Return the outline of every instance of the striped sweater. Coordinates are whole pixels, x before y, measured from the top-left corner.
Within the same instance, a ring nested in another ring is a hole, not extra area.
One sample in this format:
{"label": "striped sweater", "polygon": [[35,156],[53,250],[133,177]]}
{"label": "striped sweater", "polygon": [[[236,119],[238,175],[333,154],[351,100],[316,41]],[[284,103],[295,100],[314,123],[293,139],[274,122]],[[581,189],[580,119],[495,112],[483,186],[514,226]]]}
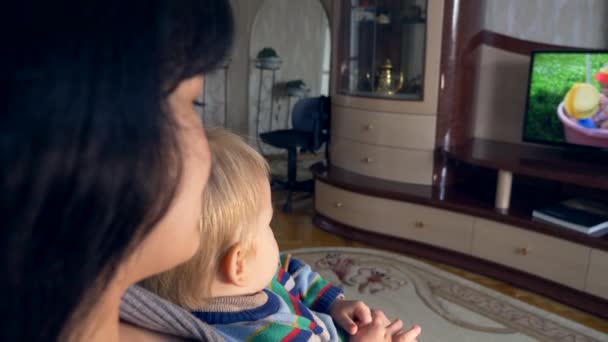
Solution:
{"label": "striped sweater", "polygon": [[201,309],[193,312],[195,316],[214,327],[216,331],[228,341],[262,341],[266,342],[277,341],[344,341],[346,336],[343,331],[338,332],[329,314],[330,307],[335,300],[342,295],[342,290],[332,285],[307,265],[293,258],[288,254],[283,254],[281,258],[281,265],[276,273],[267,289],[253,295],[245,296],[215,298]]}

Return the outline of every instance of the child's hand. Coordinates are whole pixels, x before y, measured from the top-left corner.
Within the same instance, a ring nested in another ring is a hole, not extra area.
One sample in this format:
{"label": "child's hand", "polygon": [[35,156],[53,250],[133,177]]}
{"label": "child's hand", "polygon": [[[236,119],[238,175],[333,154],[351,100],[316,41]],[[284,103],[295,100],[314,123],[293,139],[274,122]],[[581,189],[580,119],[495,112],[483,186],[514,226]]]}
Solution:
{"label": "child's hand", "polygon": [[372,322],[372,317],[370,308],[366,304],[361,301],[350,301],[341,299],[337,299],[332,305],[330,309],[330,314],[335,323],[351,335],[356,334],[360,326],[366,325]]}
{"label": "child's hand", "polygon": [[391,342],[417,342],[417,338],[421,333],[421,327],[417,325],[415,325],[408,331],[401,331],[395,334],[391,337]]}
{"label": "child's hand", "polygon": [[382,312],[374,310],[372,313],[372,321],[367,325],[359,327],[357,334],[351,337],[349,341],[356,342],[416,342],[417,336],[421,333],[421,329],[419,326],[415,326],[410,330],[406,332],[401,330],[403,326],[402,320],[397,320],[390,322]]}

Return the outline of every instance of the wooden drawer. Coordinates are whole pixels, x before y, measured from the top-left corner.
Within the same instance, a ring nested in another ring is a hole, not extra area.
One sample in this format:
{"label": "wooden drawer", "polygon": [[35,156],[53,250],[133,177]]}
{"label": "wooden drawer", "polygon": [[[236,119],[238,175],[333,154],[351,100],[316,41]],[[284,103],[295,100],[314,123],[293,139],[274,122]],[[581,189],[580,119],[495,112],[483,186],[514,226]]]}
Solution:
{"label": "wooden drawer", "polygon": [[421,242],[468,254],[471,254],[471,246],[473,218],[469,216],[413,204],[354,193],[334,187],[323,182],[317,181],[315,191],[315,205],[318,212],[341,223],[369,231]]}
{"label": "wooden drawer", "polygon": [[350,171],[368,176],[384,179],[402,182],[430,185],[432,183],[433,165],[433,151],[412,150],[378,146],[365,144],[342,138],[332,136],[330,147],[330,154],[331,162],[335,165]]}
{"label": "wooden drawer", "polygon": [[435,116],[402,114],[381,113],[337,106],[333,106],[332,111],[332,134],[336,136],[370,144],[394,147],[427,150],[433,150],[435,143],[435,132],[436,120]]}
{"label": "wooden drawer", "polygon": [[608,299],[608,253],[606,252],[595,249],[591,249],[589,268],[585,291],[606,299]]}
{"label": "wooden drawer", "polygon": [[518,269],[577,289],[584,290],[590,248],[553,237],[482,219],[476,219],[474,227],[474,234],[472,251],[475,256]]}

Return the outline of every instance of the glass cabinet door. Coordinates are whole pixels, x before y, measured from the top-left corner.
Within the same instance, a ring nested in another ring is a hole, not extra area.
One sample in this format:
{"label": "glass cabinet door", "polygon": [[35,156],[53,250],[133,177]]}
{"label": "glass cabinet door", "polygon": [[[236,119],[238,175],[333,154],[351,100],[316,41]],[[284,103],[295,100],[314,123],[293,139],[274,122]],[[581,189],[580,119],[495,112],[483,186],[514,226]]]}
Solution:
{"label": "glass cabinet door", "polygon": [[338,50],[338,72],[337,87],[338,93],[354,96],[377,97],[412,101],[422,101],[425,77],[425,46],[427,30],[427,0],[340,0],[340,6]]}

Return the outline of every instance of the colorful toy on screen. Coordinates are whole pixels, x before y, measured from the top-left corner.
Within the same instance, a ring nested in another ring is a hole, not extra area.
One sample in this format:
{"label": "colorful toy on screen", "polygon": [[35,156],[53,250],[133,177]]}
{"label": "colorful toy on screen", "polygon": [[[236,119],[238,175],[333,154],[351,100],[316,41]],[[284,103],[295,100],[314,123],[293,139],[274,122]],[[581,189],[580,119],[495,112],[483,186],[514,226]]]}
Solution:
{"label": "colorful toy on screen", "polygon": [[601,93],[589,83],[575,83],[568,92],[564,99],[564,104],[567,114],[577,121],[580,126],[592,129],[597,128],[608,129],[608,64],[599,70],[595,77],[602,87]]}
{"label": "colorful toy on screen", "polygon": [[567,113],[582,126],[588,128],[596,128],[592,118],[599,111],[600,103],[600,93],[591,85],[587,83],[575,83],[567,93],[564,99],[564,105]]}
{"label": "colorful toy on screen", "polygon": [[607,64],[599,70],[599,72],[595,75],[595,79],[599,82],[602,89],[600,96],[599,112],[592,118],[596,126],[601,128],[608,129],[608,64]]}

